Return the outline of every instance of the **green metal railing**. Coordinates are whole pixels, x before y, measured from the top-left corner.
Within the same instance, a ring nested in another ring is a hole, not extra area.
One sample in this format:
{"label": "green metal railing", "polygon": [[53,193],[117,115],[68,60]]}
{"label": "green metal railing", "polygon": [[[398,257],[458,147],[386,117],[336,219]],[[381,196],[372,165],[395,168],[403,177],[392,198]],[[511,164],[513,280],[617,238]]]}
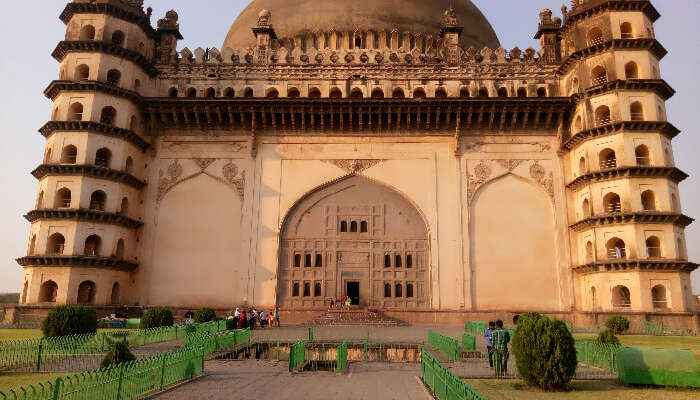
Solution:
{"label": "green metal railing", "polygon": [[187,334],[185,341],[185,347],[203,347],[205,355],[235,347],[241,344],[250,342],[250,328],[238,330],[219,334],[204,331]]}
{"label": "green metal railing", "polygon": [[462,350],[467,351],[472,351],[476,350],[476,337],[466,333],[462,333]]}
{"label": "green metal railing", "polygon": [[485,332],[488,327],[488,323],[481,321],[469,321],[465,323],[465,331],[475,336],[480,336],[478,337],[484,336]]}
{"label": "green metal railing", "polygon": [[459,343],[456,339],[443,335],[437,333],[429,329],[428,334],[428,340],[429,344],[448,356],[449,359],[456,361],[459,357]]}
{"label": "green metal railing", "polygon": [[290,348],[290,352],[289,371],[292,372],[300,365],[305,361],[305,351],[306,343],[303,339],[293,344]]}
{"label": "green metal railing", "polygon": [[338,347],[337,352],[337,359],[336,372],[341,373],[344,369],[347,363],[348,353],[348,347],[346,339],[342,344],[342,345]]}
{"label": "green metal railing", "polygon": [[429,388],[436,398],[440,400],[486,400],[484,397],[444,366],[427,351],[424,349],[421,350],[421,375],[424,382]]}
{"label": "green metal railing", "polygon": [[693,329],[685,327],[676,327],[664,325],[664,324],[647,321],[644,321],[644,329],[645,333],[649,335],[660,336],[700,336],[700,331]]}
{"label": "green metal railing", "polygon": [[162,354],[152,357],[118,365],[110,368],[86,372],[14,389],[4,393],[0,391],[0,400],[78,400],[82,399],[99,400],[126,400],[138,398],[148,394],[156,392],[177,382],[191,378],[202,373],[203,369],[203,348],[190,348]]}
{"label": "green metal railing", "polygon": [[587,364],[595,366],[613,371],[617,371],[617,360],[620,347],[616,345],[607,344],[589,340],[576,340],[575,345],[578,361]]}

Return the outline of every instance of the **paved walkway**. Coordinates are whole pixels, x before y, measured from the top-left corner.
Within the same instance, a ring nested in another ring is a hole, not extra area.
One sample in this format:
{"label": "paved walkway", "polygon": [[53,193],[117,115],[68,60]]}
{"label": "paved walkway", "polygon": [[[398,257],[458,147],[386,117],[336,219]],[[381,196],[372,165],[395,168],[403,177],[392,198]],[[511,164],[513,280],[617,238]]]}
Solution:
{"label": "paved walkway", "polygon": [[156,399],[190,399],[205,400],[241,398],[246,399],[325,400],[329,399],[338,400],[383,399],[390,400],[428,400],[432,398],[426,393],[416,377],[420,376],[420,364],[414,363],[410,364],[368,363],[361,362],[349,363],[344,374],[336,374],[332,372],[307,372],[296,374],[289,374],[287,362],[265,361],[208,361],[205,366],[206,376],[156,397]]}

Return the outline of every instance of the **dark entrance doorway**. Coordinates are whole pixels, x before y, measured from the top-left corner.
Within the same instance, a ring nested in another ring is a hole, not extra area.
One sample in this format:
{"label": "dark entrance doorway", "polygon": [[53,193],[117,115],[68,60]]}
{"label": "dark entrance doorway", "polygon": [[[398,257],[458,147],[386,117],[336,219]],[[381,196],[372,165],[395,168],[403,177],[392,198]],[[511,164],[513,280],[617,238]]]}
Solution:
{"label": "dark entrance doorway", "polygon": [[360,299],[360,283],[358,282],[346,282],[346,294],[351,300],[351,304],[354,305],[359,305]]}

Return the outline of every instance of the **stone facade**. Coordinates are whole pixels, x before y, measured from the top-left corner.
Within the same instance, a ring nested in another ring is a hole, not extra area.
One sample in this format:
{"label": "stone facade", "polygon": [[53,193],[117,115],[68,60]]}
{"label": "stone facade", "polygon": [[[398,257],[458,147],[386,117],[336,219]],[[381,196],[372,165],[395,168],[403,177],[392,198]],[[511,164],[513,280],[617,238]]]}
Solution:
{"label": "stone facade", "polygon": [[[695,318],[689,275],[698,265],[688,262],[684,230],[693,220],[682,213],[677,184],[688,176],[675,167],[671,141],[680,132],[666,120],[665,102],[675,93],[660,76],[659,62],[666,52],[654,36],[653,24],[660,16],[649,1],[578,0],[557,19],[549,9],[540,12],[540,50],[499,47],[491,26],[469,1],[453,9],[436,2],[428,14],[413,12],[414,26],[440,26],[434,33],[402,30],[402,23],[357,16],[355,31],[333,26],[332,18],[315,20],[314,32],[302,25],[303,16],[276,0],[254,0],[234,24],[225,43],[251,43],[245,48],[176,49],[180,35],[177,12],[171,11],[153,27],[141,1],[75,0],[60,14],[68,30],[52,55],[60,62],[60,77],[44,92],[54,103],[51,119],[40,131],[48,140],[43,164],[32,173],[40,182],[36,206],[26,217],[32,224],[27,256],[17,260],[26,269],[20,304],[29,307],[68,303],[127,306],[211,307],[222,309],[250,305],[305,311],[322,310],[330,299],[349,294],[358,305],[400,314],[436,311],[487,313],[535,310],[589,321],[595,313],[617,312]],[[324,13],[328,2],[305,0],[302,6]],[[243,38],[238,36],[253,9],[258,16]],[[407,9],[424,10],[428,6],[418,0],[405,2]],[[392,0],[382,0],[373,8],[392,7]],[[278,38],[276,20],[285,27]]]}

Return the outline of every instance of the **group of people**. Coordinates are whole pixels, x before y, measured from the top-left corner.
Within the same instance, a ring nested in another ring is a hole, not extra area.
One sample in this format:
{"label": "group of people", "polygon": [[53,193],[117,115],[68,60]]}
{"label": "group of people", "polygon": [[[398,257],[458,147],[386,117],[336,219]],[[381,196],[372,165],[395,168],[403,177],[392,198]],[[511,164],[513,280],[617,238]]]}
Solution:
{"label": "group of people", "polygon": [[329,310],[330,311],[334,310],[338,310],[349,309],[352,303],[352,301],[347,295],[342,298],[343,299],[337,300],[333,298],[330,299]]}
{"label": "group of people", "polygon": [[[490,321],[484,335],[486,339],[490,368],[494,369],[494,363],[496,368],[496,374],[500,376],[505,376],[507,373],[509,354],[508,345],[511,340],[510,332],[504,328],[504,324],[502,320]],[[513,318],[514,324],[517,324],[519,315]]]}
{"label": "group of people", "polygon": [[268,313],[264,311],[257,311],[254,307],[247,310],[240,310],[238,307],[233,314],[229,314],[228,319],[233,319],[233,324],[239,329],[244,329],[246,328],[255,329],[259,323],[260,328],[263,328],[275,326],[279,327],[280,325],[279,311],[277,307]]}

